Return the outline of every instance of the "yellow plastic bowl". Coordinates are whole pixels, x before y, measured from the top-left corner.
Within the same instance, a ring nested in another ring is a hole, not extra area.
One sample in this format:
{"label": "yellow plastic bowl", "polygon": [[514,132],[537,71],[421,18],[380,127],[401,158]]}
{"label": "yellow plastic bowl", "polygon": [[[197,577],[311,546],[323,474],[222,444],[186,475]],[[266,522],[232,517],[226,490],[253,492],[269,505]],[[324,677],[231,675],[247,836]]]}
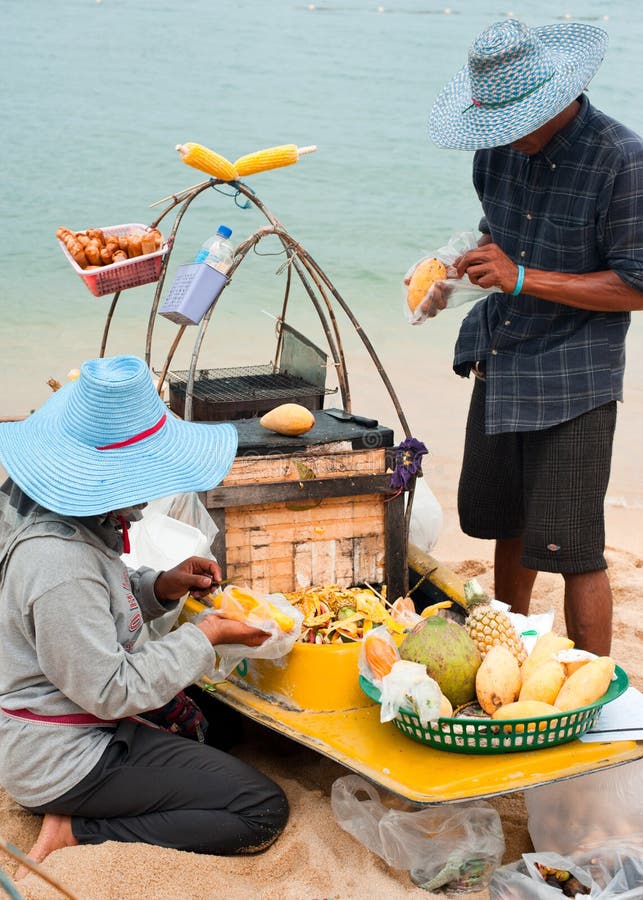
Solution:
{"label": "yellow plastic bowl", "polygon": [[360,690],[358,663],[361,641],[343,644],[317,644],[295,643],[291,651],[285,659],[275,660],[247,659],[235,672],[233,681],[238,684],[291,709],[310,711],[336,711],[366,707],[374,703]]}

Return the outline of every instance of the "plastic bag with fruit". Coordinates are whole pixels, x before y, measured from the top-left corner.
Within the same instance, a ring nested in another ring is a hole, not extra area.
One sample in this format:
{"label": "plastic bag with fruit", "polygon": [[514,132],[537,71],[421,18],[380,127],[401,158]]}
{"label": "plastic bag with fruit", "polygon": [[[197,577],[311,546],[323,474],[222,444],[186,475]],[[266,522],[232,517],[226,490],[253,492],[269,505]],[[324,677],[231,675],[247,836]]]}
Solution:
{"label": "plastic bag with fruit", "polygon": [[362,844],[382,858],[391,868],[408,870],[412,881],[428,891],[467,892],[484,890],[503,857],[505,843],[499,813],[485,801],[466,803],[453,803],[419,809],[384,790],[380,792],[370,783],[355,774],[338,778],[333,784],[331,792],[331,806],[338,824]]}
{"label": "plastic bag with fruit", "polygon": [[551,851],[523,854],[521,860],[502,867],[496,870],[489,885],[490,900],[558,900],[565,897],[580,898],[586,895],[594,900],[639,900],[643,895],[643,860],[640,841],[643,835],[639,835],[637,840],[622,840],[614,839],[602,846],[587,850],[579,850],[566,857]]}
{"label": "plastic bag with fruit", "polygon": [[373,629],[364,637],[358,663],[360,674],[381,690],[380,721],[384,723],[394,719],[402,708],[408,709],[416,714],[425,728],[430,721],[436,720],[442,715],[450,715],[452,710],[442,705],[443,697],[439,686],[427,673],[426,666],[401,659],[395,642],[384,625]]}
{"label": "plastic bag with fruit", "polygon": [[478,242],[474,231],[458,232],[450,238],[446,245],[413,264],[405,275],[403,283],[403,309],[408,322],[413,325],[420,324],[444,307],[435,305],[439,297],[448,309],[467,303],[483,299],[491,293],[501,291],[500,287],[482,288],[472,283],[466,274],[458,279],[454,264],[464,253],[478,246]]}
{"label": "plastic bag with fruit", "polygon": [[215,646],[216,664],[212,672],[206,674],[206,680],[215,683],[226,679],[243,660],[250,658],[277,660],[287,656],[301,632],[303,613],[292,605],[281,594],[261,595],[247,588],[229,584],[222,590],[198,600],[190,596],[185,600],[182,610],[182,618],[198,623],[206,615],[216,615],[244,622],[268,633],[269,637],[258,647],[230,644]]}
{"label": "plastic bag with fruit", "polygon": [[[615,836],[626,842],[639,834],[641,841],[641,855],[643,860],[643,758],[629,763],[590,773],[563,781],[530,788],[524,795],[528,818],[528,829],[535,851],[556,848],[560,853],[569,854],[581,849],[588,850],[602,846]],[[569,816],[569,810],[573,810],[575,815]]]}

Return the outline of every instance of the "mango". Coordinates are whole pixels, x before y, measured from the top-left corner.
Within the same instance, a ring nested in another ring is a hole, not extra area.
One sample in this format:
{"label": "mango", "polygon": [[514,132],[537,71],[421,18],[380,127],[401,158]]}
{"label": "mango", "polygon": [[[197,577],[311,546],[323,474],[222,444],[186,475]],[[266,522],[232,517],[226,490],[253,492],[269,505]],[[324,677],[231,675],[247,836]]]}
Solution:
{"label": "mango", "polygon": [[[517,701],[501,707],[491,715],[492,720],[523,719],[536,718],[544,716],[553,716],[561,711],[556,706],[539,701],[531,700],[526,701]],[[545,730],[550,724],[546,721],[538,723],[539,730]],[[522,724],[515,725],[515,731],[519,733],[523,732],[526,727]],[[532,731],[536,730],[536,722],[529,722],[527,726],[528,730]],[[511,730],[509,726],[504,730]]]}
{"label": "mango", "polygon": [[523,664],[521,670],[523,683],[528,680],[530,674],[540,663],[548,660],[555,656],[559,651],[573,648],[574,643],[571,639],[557,634],[556,632],[550,631],[540,636],[531,652]]}
{"label": "mango", "polygon": [[494,645],[489,650],[483,660],[476,674],[476,694],[478,702],[482,709],[490,715],[503,705],[511,703],[517,699],[521,686],[520,668],[516,658],[505,645]]}
{"label": "mango", "polygon": [[553,705],[565,680],[565,671],[563,665],[556,659],[549,659],[533,670],[523,682],[518,699],[522,701],[539,701]]}
{"label": "mango", "polygon": [[579,649],[570,649],[557,652],[556,657],[563,666],[565,673],[566,679],[577,670],[591,660],[599,658],[595,654]]}
{"label": "mango", "polygon": [[442,694],[439,711],[439,716],[448,718],[452,717],[453,713],[453,709],[452,705],[446,696]]}
{"label": "mango", "polygon": [[610,657],[600,657],[590,661],[575,672],[565,681],[555,701],[555,705],[565,711],[577,709],[592,704],[603,696],[609,687],[615,668],[615,661]]}
{"label": "mango", "polygon": [[446,276],[446,268],[440,261],[435,258],[426,258],[419,263],[412,275],[408,286],[407,301],[409,307],[411,311],[415,311],[416,308],[424,298],[432,285],[436,282],[445,280]]}
{"label": "mango", "polygon": [[293,403],[287,403],[276,407],[263,415],[259,421],[264,428],[286,436],[297,436],[308,432],[315,424],[315,418],[312,412],[304,406]]}

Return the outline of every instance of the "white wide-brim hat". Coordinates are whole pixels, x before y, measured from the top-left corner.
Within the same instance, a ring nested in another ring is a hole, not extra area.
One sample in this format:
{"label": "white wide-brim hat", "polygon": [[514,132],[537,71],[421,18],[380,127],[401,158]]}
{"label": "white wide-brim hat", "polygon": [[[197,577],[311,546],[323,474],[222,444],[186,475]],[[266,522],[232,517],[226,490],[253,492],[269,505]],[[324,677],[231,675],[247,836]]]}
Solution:
{"label": "white wide-brim hat", "polygon": [[82,365],[79,378],[60,389],[41,407],[24,421],[0,424],[0,461],[14,482],[30,497],[45,508],[64,515],[85,516],[100,514],[173,494],[212,489],[223,480],[235,457],[238,440],[237,429],[230,423],[187,423],[172,414],[159,396],[146,363],[133,355],[89,360]]}
{"label": "white wide-brim hat", "polygon": [[442,90],[435,101],[429,118],[429,136],[437,144],[446,148],[474,150],[507,145],[535,131],[562,111],[585,89],[601,63],[607,47],[608,35],[601,29],[581,23],[564,23],[532,28],[512,18],[492,25],[478,36],[469,50],[468,62]]}

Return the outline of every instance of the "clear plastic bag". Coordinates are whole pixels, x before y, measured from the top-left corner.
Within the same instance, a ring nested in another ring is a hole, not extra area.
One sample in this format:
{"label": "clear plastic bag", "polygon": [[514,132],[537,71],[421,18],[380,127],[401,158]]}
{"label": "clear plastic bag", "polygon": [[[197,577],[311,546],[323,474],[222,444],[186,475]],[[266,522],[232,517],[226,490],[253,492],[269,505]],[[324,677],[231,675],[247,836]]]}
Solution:
{"label": "clear plastic bag", "polygon": [[[442,697],[442,692],[436,681],[430,678],[424,665],[400,659],[399,652],[396,644],[385,625],[381,625],[368,632],[363,641],[358,660],[358,667],[361,675],[381,690],[380,720],[383,724],[397,717],[401,707],[414,712],[426,729],[429,722],[439,719]],[[390,658],[395,659],[389,672],[381,677],[375,672],[369,663],[367,652],[368,641],[379,639],[390,645],[393,651]],[[422,621],[420,616],[413,614],[418,623]]]}
{"label": "clear plastic bag", "polygon": [[489,886],[490,900],[561,900],[564,896],[560,886],[547,883],[537,864],[568,872],[590,893],[575,893],[576,897],[586,896],[594,900],[640,900],[643,896],[643,833],[634,839],[622,841],[614,840],[590,851],[581,851],[565,856],[552,852],[523,853],[522,860],[500,868],[494,873]]}
{"label": "clear plastic bag", "polygon": [[501,862],[505,844],[500,817],[495,809],[483,800],[470,803],[451,803],[419,809],[384,792],[380,794],[373,785],[356,774],[338,778],[331,788],[331,807],[339,825],[393,868],[408,870],[413,881],[427,890],[460,891],[478,891],[487,886],[493,872]]}
{"label": "clear plastic bag", "polygon": [[614,835],[627,841],[631,835],[643,833],[643,759],[555,783],[534,787],[524,792],[528,818],[528,829],[535,851],[555,850],[566,855],[580,849],[590,849],[602,845]]}
{"label": "clear plastic bag", "polygon": [[[453,264],[466,252],[478,246],[478,240],[475,233],[471,231],[457,232],[450,238],[446,245],[427,255],[413,264],[404,276],[403,289],[403,311],[408,322],[414,325],[421,324],[428,318],[436,292],[441,292],[446,301],[446,308],[453,308],[463,304],[483,299],[491,293],[501,291],[500,287],[483,288],[473,284],[466,275],[459,279]],[[414,271],[424,259],[436,259],[446,267],[446,280],[433,283],[424,297],[412,310],[408,301],[408,283]]]}
{"label": "clear plastic bag", "polygon": [[[226,608],[207,610],[192,618],[195,624],[208,615],[221,615],[243,621],[268,633],[269,637],[260,646],[252,647],[241,644],[215,645],[216,662],[213,670],[204,674],[208,680],[215,683],[225,680],[244,659],[264,659],[279,660],[287,655],[300,635],[304,616],[302,612],[289,603],[282,594],[273,594],[265,596],[255,595],[247,588],[243,589],[244,593],[255,596],[260,604],[250,613],[231,596],[236,587],[229,584],[222,593],[226,596]],[[283,622],[285,618],[292,620],[292,627],[284,631]],[[234,611],[235,602],[238,607],[237,616]],[[267,610],[267,604],[272,605],[273,610]]]}
{"label": "clear plastic bag", "polygon": [[368,641],[374,639],[380,639],[391,646],[397,659],[400,659],[398,649],[390,633],[385,625],[379,625],[368,631],[361,643],[358,659],[358,664],[359,674],[376,686],[381,687],[382,680],[373,670],[368,661],[366,653]]}

